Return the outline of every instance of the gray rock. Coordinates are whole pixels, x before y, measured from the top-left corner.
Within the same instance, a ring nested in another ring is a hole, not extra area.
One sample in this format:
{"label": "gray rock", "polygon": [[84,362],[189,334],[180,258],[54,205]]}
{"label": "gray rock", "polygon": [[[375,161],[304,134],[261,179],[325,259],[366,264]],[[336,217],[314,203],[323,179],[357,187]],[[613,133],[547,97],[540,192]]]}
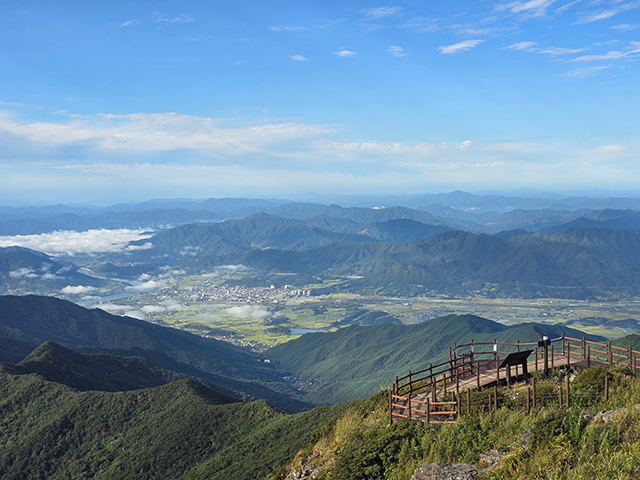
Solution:
{"label": "gray rock", "polygon": [[593,419],[594,423],[602,423],[607,424],[612,421],[613,417],[626,411],[626,407],[613,410],[599,413]]}
{"label": "gray rock", "polygon": [[478,475],[477,469],[471,465],[460,463],[451,465],[443,463],[433,463],[419,466],[411,478],[411,480],[470,480],[475,479]]}
{"label": "gray rock", "polygon": [[306,463],[293,468],[291,472],[287,476],[285,480],[295,480],[312,479],[316,476],[320,469],[312,463]]}
{"label": "gray rock", "polygon": [[479,457],[480,461],[485,463],[491,465],[498,463],[506,454],[500,452],[494,449],[481,453]]}
{"label": "gray rock", "polygon": [[532,428],[529,428],[525,430],[519,435],[519,438],[525,448],[529,448],[533,434],[533,432]]}
{"label": "gray rock", "polygon": [[592,421],[593,419],[594,418],[592,409],[588,407],[583,410],[583,418],[587,421]]}

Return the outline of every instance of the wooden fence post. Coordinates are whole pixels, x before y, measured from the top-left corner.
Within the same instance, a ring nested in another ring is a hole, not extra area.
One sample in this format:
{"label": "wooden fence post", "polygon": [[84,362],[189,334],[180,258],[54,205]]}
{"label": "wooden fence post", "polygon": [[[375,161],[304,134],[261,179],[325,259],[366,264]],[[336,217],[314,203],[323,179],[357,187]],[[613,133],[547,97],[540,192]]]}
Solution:
{"label": "wooden fence post", "polygon": [[536,408],[536,378],[534,377],[532,382],[532,386],[533,402],[533,407]]}
{"label": "wooden fence post", "polygon": [[536,346],[535,353],[535,371],[537,372],[539,370],[538,363],[538,349]]}
{"label": "wooden fence post", "polygon": [[559,407],[561,407],[563,402],[562,403],[563,398],[562,393],[562,386],[559,385],[558,388],[558,397]]}
{"label": "wooden fence post", "polygon": [[457,421],[460,417],[461,413],[461,400],[458,392],[456,392],[456,399],[457,405],[456,403],[457,409],[456,419]]}
{"label": "wooden fence post", "polygon": [[477,388],[479,391],[480,387],[480,369],[479,364],[476,369],[476,374]]}
{"label": "wooden fence post", "polygon": [[565,345],[566,347],[565,340],[565,336],[563,332],[561,336],[562,342],[562,353],[564,356],[565,352]]}
{"label": "wooden fence post", "polygon": [[611,346],[611,342],[609,340],[608,345],[608,360],[609,368],[610,370],[613,366],[613,359]]}
{"label": "wooden fence post", "polygon": [[410,391],[407,396],[408,400],[408,419],[410,420],[412,419],[411,404],[411,394],[412,392]]}
{"label": "wooden fence post", "polygon": [[430,402],[428,396],[426,399],[426,423],[429,424],[430,422]]}
{"label": "wooden fence post", "polygon": [[393,405],[393,399],[392,397],[393,393],[393,389],[390,389],[389,394],[389,425],[393,425],[393,408],[392,403]]}
{"label": "wooden fence post", "polygon": [[527,414],[529,414],[531,409],[531,387],[527,387],[527,391],[526,408]]}
{"label": "wooden fence post", "polygon": [[590,353],[590,346],[588,346],[587,349],[587,368],[590,368],[590,360],[591,362]]}
{"label": "wooden fence post", "polygon": [[605,379],[605,384],[604,397],[604,401],[608,401],[609,397],[609,384],[608,377],[606,374]]}
{"label": "wooden fence post", "polygon": [[568,369],[570,369],[570,343],[567,343],[566,346],[567,364]]}
{"label": "wooden fence post", "polygon": [[567,409],[570,408],[570,379],[568,374],[567,373],[566,380],[566,407]]}
{"label": "wooden fence post", "polygon": [[632,348],[633,347],[629,346],[629,356],[628,354],[629,360],[629,368],[632,372],[633,364],[633,359]]}
{"label": "wooden fence post", "polygon": [[494,410],[497,414],[498,404],[498,398],[497,400],[498,394],[498,387],[496,386],[494,386]]}
{"label": "wooden fence post", "polygon": [[492,412],[492,394],[493,393],[489,392],[488,399],[489,410],[489,414],[493,413]]}
{"label": "wooden fence post", "polygon": [[470,416],[470,411],[471,399],[470,388],[467,388],[467,416]]}
{"label": "wooden fence post", "polygon": [[555,368],[554,367],[554,349],[553,345],[550,346],[551,362],[551,369]]}
{"label": "wooden fence post", "polygon": [[587,356],[586,342],[586,338],[584,335],[582,341],[582,346],[583,358],[586,358]]}

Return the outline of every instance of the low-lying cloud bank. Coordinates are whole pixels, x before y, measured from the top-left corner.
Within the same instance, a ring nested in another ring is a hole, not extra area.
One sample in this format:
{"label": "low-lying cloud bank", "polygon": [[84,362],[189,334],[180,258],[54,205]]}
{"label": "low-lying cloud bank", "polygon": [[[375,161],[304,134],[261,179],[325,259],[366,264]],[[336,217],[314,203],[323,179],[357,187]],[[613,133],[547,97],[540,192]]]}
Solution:
{"label": "low-lying cloud bank", "polygon": [[128,245],[133,241],[145,239],[153,236],[146,230],[116,229],[112,230],[104,229],[96,229],[83,232],[69,231],[62,231],[33,235],[0,236],[0,247],[18,246],[35,250],[52,255],[66,255],[100,253],[116,253],[151,248],[150,242],[144,245]]}

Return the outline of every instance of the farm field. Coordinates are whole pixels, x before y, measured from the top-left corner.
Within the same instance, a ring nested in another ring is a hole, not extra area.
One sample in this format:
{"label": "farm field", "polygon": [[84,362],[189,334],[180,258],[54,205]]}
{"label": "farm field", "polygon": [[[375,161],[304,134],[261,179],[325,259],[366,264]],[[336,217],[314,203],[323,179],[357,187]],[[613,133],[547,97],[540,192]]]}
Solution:
{"label": "farm field", "polygon": [[272,286],[256,287],[231,287],[223,285],[224,277],[183,276],[155,289],[121,298],[116,301],[94,303],[93,307],[102,308],[113,313],[125,314],[156,323],[168,325],[198,334],[245,345],[250,345],[260,349],[297,338],[304,333],[333,331],[344,326],[362,323],[363,314],[377,318],[383,316],[404,324],[415,324],[448,314],[475,314],[509,326],[529,322],[567,325],[585,332],[615,338],[640,329],[640,299],[632,298],[610,302],[604,300],[594,301],[570,301],[550,298],[540,299],[521,299],[470,297],[420,297],[410,298],[338,294],[311,297],[309,288],[301,289],[294,287],[276,288]]}

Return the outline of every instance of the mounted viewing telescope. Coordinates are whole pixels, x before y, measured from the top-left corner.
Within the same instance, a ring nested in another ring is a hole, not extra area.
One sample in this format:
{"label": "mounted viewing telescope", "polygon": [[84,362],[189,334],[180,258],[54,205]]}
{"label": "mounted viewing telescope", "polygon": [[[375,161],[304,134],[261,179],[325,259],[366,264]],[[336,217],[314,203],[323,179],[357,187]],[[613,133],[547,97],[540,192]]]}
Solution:
{"label": "mounted viewing telescope", "polygon": [[544,354],[544,376],[548,376],[549,372],[548,359],[548,348],[551,342],[549,338],[547,336],[543,336],[541,340],[538,343],[538,347],[543,348]]}

